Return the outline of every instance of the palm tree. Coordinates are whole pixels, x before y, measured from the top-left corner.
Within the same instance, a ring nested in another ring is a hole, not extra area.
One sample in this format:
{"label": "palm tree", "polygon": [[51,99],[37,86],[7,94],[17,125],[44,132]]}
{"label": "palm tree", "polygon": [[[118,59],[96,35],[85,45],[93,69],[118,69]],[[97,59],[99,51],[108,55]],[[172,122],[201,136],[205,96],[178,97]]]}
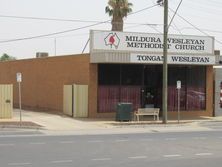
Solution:
{"label": "palm tree", "polygon": [[133,4],[128,2],[128,0],[109,0],[108,2],[108,6],[106,6],[105,11],[105,12],[109,14],[109,16],[112,16],[112,23],[111,21],[112,27],[112,31],[123,31],[123,19],[125,16],[126,18],[128,14],[132,12],[132,8],[131,8]]}

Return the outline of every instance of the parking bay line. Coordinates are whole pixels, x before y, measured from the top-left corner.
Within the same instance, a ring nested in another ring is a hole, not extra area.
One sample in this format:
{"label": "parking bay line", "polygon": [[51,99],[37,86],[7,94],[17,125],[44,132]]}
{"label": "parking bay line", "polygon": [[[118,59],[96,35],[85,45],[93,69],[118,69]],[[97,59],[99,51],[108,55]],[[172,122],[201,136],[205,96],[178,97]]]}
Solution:
{"label": "parking bay line", "polygon": [[33,142],[28,144],[32,145],[43,145],[47,143],[44,142]]}
{"label": "parking bay line", "polygon": [[28,162],[23,162],[25,163],[8,163],[9,166],[19,166],[28,165],[32,165],[32,164]]}
{"label": "parking bay line", "polygon": [[178,139],[176,138],[165,138],[165,140],[170,141],[174,141]]}
{"label": "parking bay line", "polygon": [[107,161],[112,159],[110,158],[97,158],[93,159],[90,160],[94,161]]}
{"label": "parking bay line", "polygon": [[146,156],[136,156],[132,157],[127,157],[130,159],[146,159],[148,157]]}
{"label": "parking bay line", "polygon": [[88,143],[101,143],[105,141],[102,140],[92,140],[88,141]]}
{"label": "parking bay line", "polygon": [[116,142],[127,142],[130,141],[125,139],[124,141],[124,139],[120,139],[118,140],[113,141]]}
{"label": "parking bay line", "polygon": [[51,163],[72,163],[74,161],[72,160],[56,160],[54,161],[49,162]]}
{"label": "parking bay line", "polygon": [[5,144],[0,144],[0,148],[2,146],[14,146],[16,144],[11,143],[7,143]]}
{"label": "parking bay line", "polygon": [[212,153],[197,153],[194,155],[199,156],[209,156],[214,154]]}
{"label": "parking bay line", "polygon": [[76,142],[74,141],[61,141],[58,143],[63,144],[71,144]]}
{"label": "parking bay line", "polygon": [[167,155],[163,155],[163,157],[167,158],[176,157],[181,157],[183,155],[177,154],[171,154]]}
{"label": "parking bay line", "polygon": [[139,141],[145,142],[148,141],[154,141],[154,139],[140,139]]}

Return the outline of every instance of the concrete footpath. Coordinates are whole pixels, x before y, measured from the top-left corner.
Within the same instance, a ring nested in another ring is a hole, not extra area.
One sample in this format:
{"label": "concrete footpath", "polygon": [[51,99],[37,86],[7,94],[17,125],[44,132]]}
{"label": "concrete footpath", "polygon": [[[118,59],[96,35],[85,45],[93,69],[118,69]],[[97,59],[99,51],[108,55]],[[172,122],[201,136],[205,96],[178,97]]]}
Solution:
{"label": "concrete footpath", "polygon": [[197,120],[181,120],[179,125],[176,121],[168,121],[168,124],[162,124],[162,121],[154,121],[151,119],[148,121],[134,122],[136,121],[128,122],[117,122],[111,119],[94,119],[84,118],[78,119],[59,114],[48,113],[42,112],[37,112],[22,110],[22,124],[20,124],[20,114],[19,110],[15,109],[13,114],[14,114],[12,119],[0,119],[0,130],[8,128],[23,129],[30,129],[42,132],[43,134],[54,135],[67,135],[74,134],[78,135],[89,134],[112,134],[135,133],[145,133],[168,132],[174,132],[197,131],[207,131],[211,129],[200,125],[203,122],[210,121],[214,122],[215,121],[222,121],[222,117],[205,117],[201,119]]}

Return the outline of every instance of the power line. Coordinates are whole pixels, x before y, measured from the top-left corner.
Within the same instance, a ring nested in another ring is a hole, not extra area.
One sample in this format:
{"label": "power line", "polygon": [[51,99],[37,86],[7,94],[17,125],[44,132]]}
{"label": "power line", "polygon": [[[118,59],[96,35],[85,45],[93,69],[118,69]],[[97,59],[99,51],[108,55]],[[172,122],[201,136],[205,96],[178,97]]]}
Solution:
{"label": "power line", "polygon": [[175,16],[176,16],[177,13],[179,8],[181,5],[183,1],[184,0],[181,0],[179,4],[176,9],[176,11],[175,11],[173,16],[168,26],[168,30],[170,26],[173,21]]}
{"label": "power line", "polygon": [[135,12],[129,13],[128,16],[131,15],[136,14],[141,12],[152,8],[156,6],[158,6],[158,4],[155,4],[155,5],[147,7],[143,9],[139,10]]}
{"label": "power line", "polygon": [[[69,22],[73,22],[88,23],[98,23],[101,21],[89,20],[73,19],[64,19],[54,18],[50,18],[34,17],[19,16],[7,15],[0,15],[0,17],[5,18],[11,18],[20,19],[35,20],[39,20],[54,21]],[[139,25],[146,25],[146,23],[129,23],[125,22],[124,24]],[[111,23],[110,20],[106,22],[104,23]],[[142,11],[146,9],[147,11],[147,8],[144,9],[140,11]],[[150,24],[153,25],[158,25],[158,24]],[[138,10],[137,13],[139,12]],[[160,25],[162,24],[159,24],[159,26]],[[135,14],[134,12],[133,14]]]}
{"label": "power line", "polygon": [[[187,20],[183,17],[177,13],[176,15],[186,22],[187,23],[193,27],[200,32],[209,37],[211,36],[207,33],[203,31],[199,28]],[[222,44],[222,42],[216,39],[215,40],[215,41],[221,44]],[[169,8],[171,11],[175,13],[175,11],[170,8]]]}
{"label": "power line", "polygon": [[[45,37],[52,36],[56,35],[61,34],[67,33],[75,31],[82,29],[88,28],[91,27],[102,24],[112,21],[110,20],[106,20],[108,21],[98,22],[93,24],[80,27],[72,29],[62,31],[46,34],[36,36],[28,37],[13,39],[0,41],[0,43],[15,42],[17,41],[28,40],[32,39]],[[137,11],[129,14],[130,15],[136,14],[141,12],[152,8],[158,5],[153,5],[148,7],[147,7]],[[51,19],[49,18],[44,18],[47,19]],[[39,19],[41,18],[36,18]],[[57,19],[60,20],[62,19]]]}
{"label": "power line", "polygon": [[50,36],[61,34],[62,34],[75,31],[78,30],[87,28],[101,24],[105,23],[104,22],[100,22],[98,23],[89,25],[80,27],[79,28],[71,29],[63,31],[52,33],[41,35],[29,37],[21,38],[14,39],[8,40],[0,41],[0,43],[4,43],[17,41],[26,40],[38,38]]}
{"label": "power line", "polygon": [[[204,31],[216,33],[222,33],[222,31],[215,30],[211,29],[203,29],[201,28],[202,31]],[[196,29],[192,27],[184,27],[179,30],[192,29]]]}
{"label": "power line", "polygon": [[[55,18],[51,18],[33,17],[21,16],[11,15],[0,15],[0,17],[5,18],[14,18],[19,19],[38,20],[54,21],[70,22],[76,22],[91,23],[98,23],[99,21],[92,20],[88,20],[74,19],[63,19]],[[136,14],[154,7],[158,5],[152,5],[154,6],[150,6],[145,8],[132,13],[127,14],[129,15]]]}
{"label": "power line", "polygon": [[163,32],[160,31],[155,27],[148,25],[148,26],[156,31],[156,32],[161,33]]}
{"label": "power line", "polygon": [[219,9],[219,5],[222,5],[222,4],[221,0],[220,0],[216,2],[212,0],[208,1],[210,0],[205,0],[205,2],[202,1],[204,0],[202,0],[198,2],[199,1],[187,0],[188,4],[189,3],[195,4],[194,3],[198,5],[199,6],[200,5],[205,6],[205,5],[209,7],[209,6],[214,7],[218,7]]}
{"label": "power line", "polygon": [[[172,21],[173,26],[169,26],[171,27],[178,31],[180,34],[181,36],[182,34],[182,33],[175,23],[173,22]],[[172,17],[169,15],[168,15],[171,20],[172,20]]]}
{"label": "power line", "polygon": [[67,19],[49,18],[35,17],[20,16],[10,15],[0,15],[0,17],[5,18],[10,18],[21,19],[36,20],[40,20],[51,21],[55,21],[70,22],[76,22],[91,23],[98,23],[98,21],[84,20]]}

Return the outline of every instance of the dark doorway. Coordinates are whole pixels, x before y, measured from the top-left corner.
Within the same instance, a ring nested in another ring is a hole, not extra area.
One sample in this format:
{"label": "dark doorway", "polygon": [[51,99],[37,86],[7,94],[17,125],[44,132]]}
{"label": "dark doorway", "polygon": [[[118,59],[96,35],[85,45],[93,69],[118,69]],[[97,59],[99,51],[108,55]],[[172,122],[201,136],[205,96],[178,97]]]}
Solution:
{"label": "dark doorway", "polygon": [[144,65],[143,76],[143,81],[142,85],[143,85],[141,93],[141,106],[145,108],[161,107],[162,87],[162,74],[161,69],[162,71],[161,65]]}

